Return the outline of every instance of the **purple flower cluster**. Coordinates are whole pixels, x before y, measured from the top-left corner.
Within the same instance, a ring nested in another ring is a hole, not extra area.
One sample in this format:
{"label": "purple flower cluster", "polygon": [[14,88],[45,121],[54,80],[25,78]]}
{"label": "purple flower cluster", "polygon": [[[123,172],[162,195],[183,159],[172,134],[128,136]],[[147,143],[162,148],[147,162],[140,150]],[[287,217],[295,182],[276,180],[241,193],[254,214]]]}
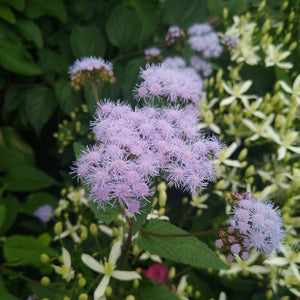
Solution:
{"label": "purple flower cluster", "polygon": [[237,38],[233,36],[228,35],[224,35],[223,37],[223,41],[225,45],[226,45],[229,50],[231,50],[237,47],[238,43],[237,42]]}
{"label": "purple flower cluster", "polygon": [[150,61],[154,59],[155,58],[160,58],[161,52],[162,51],[158,48],[156,47],[153,47],[145,49],[144,53],[145,55],[145,60]]}
{"label": "purple flower cluster", "polygon": [[166,42],[169,46],[175,43],[181,39],[183,39],[185,36],[185,34],[183,30],[178,26],[171,26],[168,30],[167,35],[166,33],[165,40]]}
{"label": "purple flower cluster", "polygon": [[175,187],[191,192],[195,192],[206,187],[207,183],[215,179],[215,169],[213,160],[222,146],[217,138],[205,138],[197,130],[197,117],[193,110],[178,108],[155,108],[148,106],[132,109],[129,105],[105,101],[97,111],[96,119],[91,124],[97,144],[86,149],[76,161],[73,171],[78,179],[84,180],[90,188],[89,200],[98,202],[99,206],[104,208],[107,203],[113,205],[117,200],[123,209],[133,214],[139,213],[148,197],[153,195],[152,178],[162,175],[166,181],[174,183]]}
{"label": "purple flower cluster", "polygon": [[213,70],[211,64],[207,62],[198,56],[197,55],[193,55],[190,59],[190,63],[193,68],[198,72],[201,72],[205,78],[211,75]]}
{"label": "purple flower cluster", "polygon": [[170,67],[170,64],[159,64],[155,65],[147,65],[146,68],[141,70],[140,75],[142,82],[135,88],[135,98],[139,99],[153,99],[156,97],[159,99],[163,99],[171,103],[177,104],[178,102],[189,103],[189,102],[198,103],[203,89],[203,82],[201,78],[193,68],[189,67],[175,67],[177,66]]}
{"label": "purple flower cluster", "polygon": [[215,58],[219,57],[222,51],[222,47],[217,33],[213,31],[211,26],[207,24],[194,24],[188,29],[188,33],[189,37],[188,42],[193,50],[201,53],[204,58]]}
{"label": "purple flower cluster", "polygon": [[224,248],[230,252],[227,256],[228,260],[232,262],[233,254],[239,254],[244,261],[249,257],[249,251],[254,248],[257,251],[261,251],[268,255],[274,250],[278,249],[282,240],[285,235],[283,228],[283,223],[280,216],[280,212],[271,201],[261,201],[255,198],[251,194],[244,192],[245,193],[234,192],[232,194],[234,198],[234,209],[233,216],[230,220],[230,225],[226,232],[222,231],[219,233],[220,239],[216,240],[215,245],[218,248]]}
{"label": "purple flower cluster", "polygon": [[87,85],[85,84],[90,83],[97,84],[107,82],[114,83],[116,79],[115,78],[112,69],[112,64],[106,61],[100,57],[98,58],[90,56],[92,57],[84,57],[75,61],[74,64],[69,67],[70,80],[70,85],[76,89],[78,89],[82,86]]}

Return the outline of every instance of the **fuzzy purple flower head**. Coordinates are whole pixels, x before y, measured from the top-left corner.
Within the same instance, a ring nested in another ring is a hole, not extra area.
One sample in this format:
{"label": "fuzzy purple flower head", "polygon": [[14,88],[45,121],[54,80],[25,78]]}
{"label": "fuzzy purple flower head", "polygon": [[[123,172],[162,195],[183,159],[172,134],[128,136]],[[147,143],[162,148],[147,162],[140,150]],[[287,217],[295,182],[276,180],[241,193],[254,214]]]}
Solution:
{"label": "fuzzy purple flower head", "polygon": [[185,38],[185,33],[183,29],[182,29],[178,26],[171,26],[168,30],[168,31],[165,37],[165,40],[168,46],[169,46],[176,43],[177,42]]}
{"label": "fuzzy purple flower head", "polygon": [[240,255],[241,259],[245,260],[249,257],[249,253],[251,249],[262,252],[268,255],[273,251],[278,250],[285,235],[283,228],[283,223],[278,209],[271,201],[263,200],[260,201],[250,194],[245,192],[232,192],[234,209],[232,218],[229,221],[231,226],[225,231],[221,231],[219,234],[220,238],[216,240],[215,245],[219,249],[224,248],[230,255],[235,254]]}
{"label": "fuzzy purple flower head", "polygon": [[90,56],[92,57],[84,57],[75,61],[74,64],[69,67],[70,79],[70,84],[76,91],[82,86],[92,84],[97,85],[102,84],[107,82],[111,83],[115,83],[116,79],[114,76],[111,63],[106,61],[100,57],[98,58]]}
{"label": "fuzzy purple flower head", "polygon": [[139,100],[142,99],[149,99],[151,100],[155,98],[166,101],[173,104],[184,103],[198,103],[203,89],[203,81],[202,79],[193,68],[184,66],[180,67],[178,65],[178,59],[174,59],[173,62],[174,62],[173,67],[170,61],[160,64],[147,65],[146,68],[141,70],[140,75],[142,82],[135,88],[135,98]]}
{"label": "fuzzy purple flower head", "polygon": [[194,192],[206,187],[209,181],[214,180],[215,172],[213,161],[223,146],[217,138],[206,138],[197,131],[198,120],[194,110],[181,108],[155,108],[148,106],[133,109],[128,105],[118,102],[103,101],[97,111],[95,120],[90,124],[95,135],[96,144],[87,148],[76,161],[72,172],[79,179],[83,180],[90,187],[89,200],[96,202],[103,210],[107,204],[113,206],[117,201],[123,209],[132,214],[140,213],[147,202],[149,202],[148,198],[154,194],[153,183],[154,177],[162,176],[167,183],[173,183],[176,187],[190,192]]}

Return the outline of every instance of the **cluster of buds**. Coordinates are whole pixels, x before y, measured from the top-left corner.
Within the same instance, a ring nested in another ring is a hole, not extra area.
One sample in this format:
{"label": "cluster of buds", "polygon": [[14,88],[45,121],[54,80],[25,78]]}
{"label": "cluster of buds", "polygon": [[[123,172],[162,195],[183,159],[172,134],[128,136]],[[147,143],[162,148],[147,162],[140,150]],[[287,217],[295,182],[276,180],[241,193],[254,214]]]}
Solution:
{"label": "cluster of buds", "polygon": [[184,31],[177,26],[171,26],[168,30],[168,31],[165,37],[165,40],[168,46],[169,46],[176,43],[177,42],[185,38],[186,36]]}
{"label": "cluster of buds", "polygon": [[110,83],[112,84],[116,82],[116,78],[113,73],[112,68],[112,64],[104,61],[102,58],[89,57],[85,57],[80,60],[76,60],[74,64],[69,68],[70,78],[70,86],[74,88],[75,90],[79,90],[81,86],[97,86],[102,85],[106,83]]}
{"label": "cluster of buds", "polygon": [[162,61],[163,58],[161,54],[161,50],[159,48],[155,47],[153,47],[145,49],[144,53],[145,55],[145,60],[148,62],[152,62],[156,59],[158,62]]}

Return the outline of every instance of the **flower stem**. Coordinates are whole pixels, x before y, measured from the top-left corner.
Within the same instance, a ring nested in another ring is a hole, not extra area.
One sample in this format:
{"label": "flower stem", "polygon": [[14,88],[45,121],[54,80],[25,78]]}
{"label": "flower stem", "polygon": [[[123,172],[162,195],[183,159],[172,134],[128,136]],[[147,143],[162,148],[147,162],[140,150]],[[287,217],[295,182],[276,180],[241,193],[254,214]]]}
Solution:
{"label": "flower stem", "polygon": [[98,92],[96,87],[93,83],[91,86],[91,87],[93,91],[95,100],[97,105],[100,105],[99,97],[98,96]]}

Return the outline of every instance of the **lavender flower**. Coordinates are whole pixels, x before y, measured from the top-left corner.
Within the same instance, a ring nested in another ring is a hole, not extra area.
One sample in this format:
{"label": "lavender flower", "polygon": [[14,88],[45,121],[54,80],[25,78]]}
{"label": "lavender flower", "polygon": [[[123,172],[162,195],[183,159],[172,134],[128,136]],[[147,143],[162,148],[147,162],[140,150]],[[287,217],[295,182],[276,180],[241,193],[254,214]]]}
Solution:
{"label": "lavender flower", "polygon": [[135,88],[135,99],[154,99],[155,97],[169,101],[167,102],[178,104],[178,102],[186,103],[191,102],[198,103],[203,89],[203,82],[200,76],[195,71],[193,68],[183,67],[170,67],[166,64],[159,64],[155,65],[147,65],[145,70],[141,69],[140,76],[142,78],[142,82]]}
{"label": "lavender flower", "polygon": [[179,26],[171,26],[168,30],[168,31],[165,37],[165,40],[168,46],[169,46],[184,38],[185,37],[185,33],[184,32]]}
{"label": "lavender flower", "polygon": [[219,38],[217,33],[213,31],[212,27],[210,25],[206,24],[194,24],[188,29],[188,33],[189,37],[188,42],[193,50],[197,50],[196,51],[201,53],[204,58],[210,58],[214,57],[215,58],[219,57],[222,51],[222,47],[220,44]]}
{"label": "lavender flower", "polygon": [[153,60],[154,58],[158,58],[159,61],[161,58],[161,50],[159,48],[153,47],[151,48],[149,48],[145,49],[144,53],[145,55],[145,59],[149,62]]}
{"label": "lavender flower", "polygon": [[69,67],[69,71],[71,78],[70,84],[74,89],[78,90],[80,87],[90,83],[97,85],[98,84],[107,82],[112,83],[116,82],[112,69],[112,64],[99,57],[99,58],[94,57],[84,57],[75,61],[74,64]]}
{"label": "lavender flower", "polygon": [[46,204],[38,208],[33,214],[36,217],[42,222],[45,223],[49,222],[52,217],[54,216],[54,212],[52,207],[51,206]]}
{"label": "lavender flower", "polygon": [[215,244],[217,248],[224,248],[232,254],[241,254],[243,260],[249,258],[249,250],[254,249],[257,251],[261,251],[268,255],[274,250],[276,251],[279,247],[285,235],[283,228],[283,223],[278,209],[272,202],[259,200],[248,193],[242,193],[234,192],[232,194],[234,198],[234,209],[233,216],[230,220],[230,226],[227,230],[227,232],[222,231],[219,233],[220,237]]}
{"label": "lavender flower", "polygon": [[97,202],[100,207],[104,209],[107,204],[114,205],[117,200],[123,209],[133,214],[139,213],[154,191],[152,187],[153,178],[162,174],[168,183],[173,182],[175,186],[190,192],[194,192],[206,187],[207,183],[215,178],[215,168],[212,161],[223,145],[215,138],[204,138],[197,130],[197,116],[194,111],[177,108],[164,108],[158,109],[148,106],[133,110],[129,105],[104,101],[96,113],[96,119],[90,124],[94,133],[97,145],[89,146],[76,161],[73,171],[77,178],[85,181],[90,188],[89,200]]}
{"label": "lavender flower", "polygon": [[197,55],[193,55],[190,59],[190,63],[193,68],[198,72],[201,72],[205,78],[211,75],[213,70],[211,64],[202,59],[198,56]]}

